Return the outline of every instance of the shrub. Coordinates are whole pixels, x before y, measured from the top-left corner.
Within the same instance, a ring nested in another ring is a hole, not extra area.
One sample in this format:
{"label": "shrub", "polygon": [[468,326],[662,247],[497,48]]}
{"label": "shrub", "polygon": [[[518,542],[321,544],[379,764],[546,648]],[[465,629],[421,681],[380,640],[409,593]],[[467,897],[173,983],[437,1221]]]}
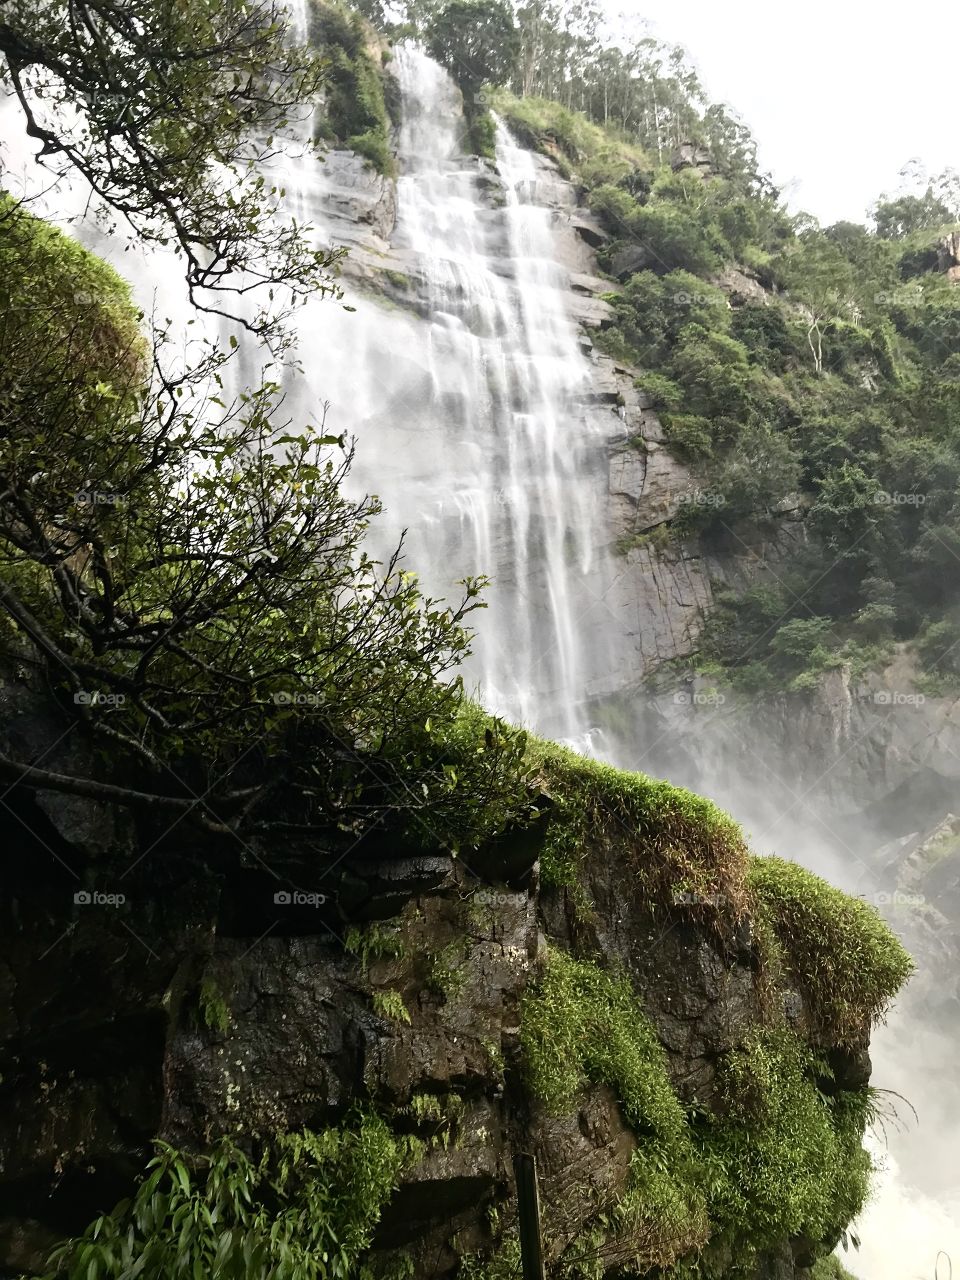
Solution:
{"label": "shrub", "polygon": [[379,172],[390,175],[396,168],[390,146],[390,123],[385,100],[382,58],[378,64],[366,46],[372,33],[359,14],[345,9],[335,0],[309,0],[309,34],[311,42],[327,57],[324,114],[314,125],[318,136],[340,143],[360,154]]}
{"label": "shrub", "polygon": [[220,1139],[207,1156],[189,1156],[161,1142],[135,1195],[96,1220],[82,1235],[58,1247],[50,1257],[47,1280],[115,1280],[134,1275],[248,1277],[256,1275],[266,1280],[335,1280],[354,1273],[358,1259],[371,1242],[374,1228],[404,1169],[421,1157],[422,1145],[414,1138],[396,1138],[383,1120],[370,1114],[358,1114],[344,1127],[315,1133],[308,1130],[276,1136],[253,1157],[228,1136]]}
{"label": "shrub", "polygon": [[720,1238],[736,1241],[751,1256],[779,1245],[784,1237],[804,1236],[815,1242],[834,1236],[861,1210],[868,1191],[871,1163],[861,1144],[870,1105],[866,1091],[829,1097],[818,1087],[822,1067],[791,1031],[772,1031],[754,1033],[744,1046],[725,1058],[718,1073],[718,1111],[702,1129],[702,1158],[712,1171],[710,1209]]}

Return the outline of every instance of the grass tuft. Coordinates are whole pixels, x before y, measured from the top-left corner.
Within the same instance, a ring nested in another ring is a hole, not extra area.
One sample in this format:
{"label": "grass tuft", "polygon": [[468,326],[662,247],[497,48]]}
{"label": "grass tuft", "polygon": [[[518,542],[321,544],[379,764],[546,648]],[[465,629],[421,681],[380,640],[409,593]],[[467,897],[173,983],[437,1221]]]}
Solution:
{"label": "grass tuft", "polygon": [[750,861],[741,828],[711,801],[668,783],[592,760],[551,743],[537,742],[531,746],[540,767],[540,784],[554,803],[541,862],[543,882],[552,887],[573,887],[587,856],[598,851],[628,863],[637,875],[637,892],[656,907],[687,910],[704,921],[742,917],[747,907],[746,873]]}
{"label": "grass tuft", "polygon": [[908,953],[872,906],[849,896],[797,864],[775,857],[756,857],[751,860],[748,883],[754,900],[756,934],[762,961],[772,981],[788,980],[799,992],[805,1003],[811,1038],[818,1043],[837,1045],[863,1043],[872,1024],[881,1019],[894,996],[912,972],[913,963]]}

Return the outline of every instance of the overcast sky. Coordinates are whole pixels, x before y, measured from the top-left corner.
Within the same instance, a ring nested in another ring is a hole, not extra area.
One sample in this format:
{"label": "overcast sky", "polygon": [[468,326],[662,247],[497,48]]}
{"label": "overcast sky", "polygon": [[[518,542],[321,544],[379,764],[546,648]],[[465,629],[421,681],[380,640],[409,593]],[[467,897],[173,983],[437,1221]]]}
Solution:
{"label": "overcast sky", "polygon": [[910,159],[919,158],[931,173],[960,165],[960,115],[956,108],[955,31],[956,9],[946,0],[875,0],[838,0],[793,4],[762,0],[607,0],[611,15],[624,12],[649,19],[654,36],[686,46],[712,99],[731,104],[749,125],[759,144],[761,165],[772,174],[792,208],[808,210],[826,224],[843,218],[863,222],[868,208],[882,191],[896,191],[899,171]]}

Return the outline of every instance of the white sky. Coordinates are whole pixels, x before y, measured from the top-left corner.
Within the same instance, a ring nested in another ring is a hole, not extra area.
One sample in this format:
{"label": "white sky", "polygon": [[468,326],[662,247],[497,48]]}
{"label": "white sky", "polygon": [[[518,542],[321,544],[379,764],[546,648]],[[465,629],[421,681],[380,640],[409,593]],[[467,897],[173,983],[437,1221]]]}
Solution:
{"label": "white sky", "polygon": [[810,211],[825,224],[842,219],[864,222],[867,210],[881,192],[897,190],[899,169],[916,157],[933,173],[960,165],[960,122],[956,108],[955,32],[957,11],[948,0],[838,0],[791,4],[776,0],[605,0],[612,19],[618,12],[648,19],[655,37],[686,46],[711,99],[729,103],[750,127],[759,145],[761,167],[770,173],[793,209]]}

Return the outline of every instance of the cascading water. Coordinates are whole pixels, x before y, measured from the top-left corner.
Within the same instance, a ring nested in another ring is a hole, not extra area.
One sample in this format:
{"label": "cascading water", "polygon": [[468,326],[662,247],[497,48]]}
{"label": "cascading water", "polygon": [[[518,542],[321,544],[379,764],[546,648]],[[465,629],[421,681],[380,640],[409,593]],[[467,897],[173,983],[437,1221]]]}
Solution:
{"label": "cascading water", "polygon": [[[358,299],[351,319],[314,307],[302,331],[302,351],[310,385],[329,405],[330,421],[358,439],[356,477],[379,490],[391,524],[408,529],[408,559],[425,574],[427,589],[450,597],[458,579],[485,573],[493,579],[471,675],[487,704],[515,719],[569,739],[584,739],[583,693],[602,664],[584,651],[584,630],[575,620],[595,603],[609,558],[598,538],[606,479],[602,448],[589,448],[618,427],[616,417],[589,405],[590,369],[566,303],[567,273],[556,263],[551,206],[568,188],[538,170],[533,156],[516,145],[502,125],[497,132],[497,182],[461,152],[459,94],[446,73],[416,47],[399,47],[394,62],[404,101],[399,147],[398,220],[391,247],[418,286],[417,316]],[[313,219],[323,225],[322,206]]]}
{"label": "cascading water", "polygon": [[[394,60],[403,100],[397,226],[390,244],[416,290],[418,316],[360,299],[351,321],[314,307],[302,332],[306,370],[315,396],[330,401],[331,422],[358,438],[357,476],[381,493],[393,532],[408,528],[408,554],[432,592],[450,596],[455,580],[468,574],[489,573],[493,580],[471,670],[485,704],[524,724],[630,766],[656,770],[656,749],[608,742],[591,724],[588,696],[632,656],[622,621],[605,602],[618,570],[605,547],[608,438],[617,434],[615,416],[588,403],[592,375],[568,306],[567,273],[558,261],[557,211],[569,189],[497,125],[496,182],[461,152],[459,96],[446,74],[421,52],[406,46]],[[901,1181],[894,1160],[880,1179],[878,1197],[865,1217],[864,1255],[874,1275],[901,1280],[904,1266],[956,1244],[948,1199],[924,1200]],[[788,852],[842,884],[844,876],[829,854],[794,827]],[[748,818],[754,805],[746,780],[726,797],[734,811]],[[892,1073],[901,1056],[887,1034],[879,1041],[885,1068]],[[914,1233],[906,1248],[899,1240],[904,1228]],[[310,215],[322,224],[323,205]]]}

